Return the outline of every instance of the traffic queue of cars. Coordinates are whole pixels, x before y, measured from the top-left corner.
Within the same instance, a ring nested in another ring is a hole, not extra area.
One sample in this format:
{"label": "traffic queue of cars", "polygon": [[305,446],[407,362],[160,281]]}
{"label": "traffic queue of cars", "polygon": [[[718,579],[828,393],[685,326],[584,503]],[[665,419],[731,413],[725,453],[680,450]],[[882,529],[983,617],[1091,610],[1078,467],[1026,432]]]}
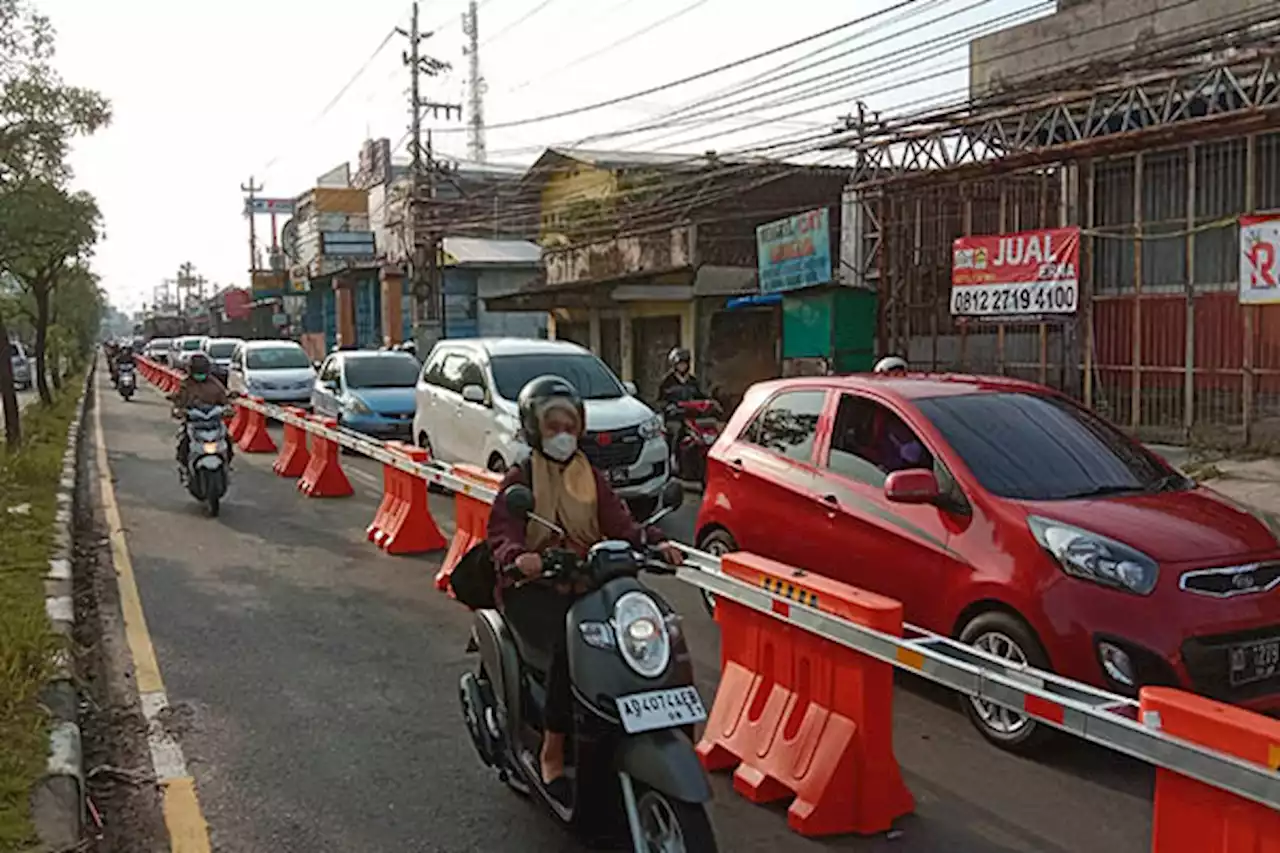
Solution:
{"label": "traffic queue of cars", "polygon": [[[1091,411],[1042,386],[987,376],[856,376],[783,379],[751,388],[709,454],[707,487],[696,524],[697,544],[712,553],[742,548],[899,600],[908,621],[999,656],[1131,696],[1143,685],[1172,685],[1264,712],[1280,712],[1280,518],[1241,506],[1191,480]],[[986,738],[1009,749],[1032,748],[1046,734],[1031,719],[989,703],[966,699],[966,710]],[[788,536],[776,535],[778,518],[787,518]]]}
{"label": "traffic queue of cars", "polygon": [[[1242,506],[1192,481],[1093,412],[1043,386],[997,377],[872,374],[775,379],[750,388],[707,454],[705,491],[695,526],[697,547],[716,554],[741,548],[902,601],[907,621],[1008,659],[1128,695],[1145,685],[1173,685],[1256,710],[1280,714],[1280,518]],[[529,379],[553,373],[574,383],[586,403],[584,451],[640,517],[650,513],[672,473],[663,420],[594,354],[570,342],[527,339],[449,339],[438,344],[421,363],[407,352],[339,351],[315,366],[293,342],[206,340],[201,346],[216,362],[225,358],[229,389],[275,402],[308,406],[354,431],[414,442],[445,462],[467,462],[501,472],[528,453],[519,435],[516,397]],[[966,698],[963,707],[986,738],[1007,749],[1032,749],[1047,733],[1024,714]],[[787,518],[788,536],[776,535],[778,518]]]}

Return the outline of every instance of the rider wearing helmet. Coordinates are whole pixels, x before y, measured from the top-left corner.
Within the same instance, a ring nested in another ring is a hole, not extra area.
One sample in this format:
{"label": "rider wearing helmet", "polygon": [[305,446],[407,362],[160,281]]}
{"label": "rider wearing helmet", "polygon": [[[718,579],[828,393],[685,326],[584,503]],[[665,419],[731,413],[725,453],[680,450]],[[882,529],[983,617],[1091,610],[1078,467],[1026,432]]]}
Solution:
{"label": "rider wearing helmet", "polygon": [[660,383],[658,391],[659,400],[664,404],[674,401],[700,399],[707,399],[691,369],[691,355],[689,349],[677,347],[671,350],[668,356],[669,370]]}
{"label": "rider wearing helmet", "polygon": [[877,374],[904,375],[908,372],[908,365],[905,359],[895,355],[882,358],[876,364],[873,372]]}
{"label": "rider wearing helmet", "polygon": [[[593,467],[579,446],[585,423],[584,404],[573,384],[560,377],[548,375],[529,380],[518,396],[521,437],[531,450],[528,460],[508,471],[489,514],[487,538],[496,567],[516,566],[526,578],[537,578],[543,570],[541,551],[549,547],[568,548],[583,556],[591,546],[605,539],[627,540],[639,548],[643,532],[601,472]],[[566,586],[554,587],[542,582],[511,586],[504,572],[499,572],[498,603],[511,627],[525,642],[550,651],[544,731],[540,760],[542,778],[552,796],[565,803],[570,787],[565,777],[564,739],[572,724],[572,700],[564,624],[574,591]],[[519,517],[507,510],[505,490],[516,483],[529,487],[534,495],[533,513],[562,527],[566,534],[563,538],[537,522]],[[645,541],[658,547],[665,559],[676,565],[684,559],[656,527],[645,531]]]}
{"label": "rider wearing helmet", "polygon": [[[195,352],[186,362],[187,375],[171,398],[173,404],[175,416],[180,417],[184,411],[194,405],[205,406],[226,406],[228,402],[227,390],[218,379],[211,375],[212,366],[207,356],[201,352]],[[180,465],[186,465],[189,438],[184,426],[179,432],[178,439],[177,459]]]}

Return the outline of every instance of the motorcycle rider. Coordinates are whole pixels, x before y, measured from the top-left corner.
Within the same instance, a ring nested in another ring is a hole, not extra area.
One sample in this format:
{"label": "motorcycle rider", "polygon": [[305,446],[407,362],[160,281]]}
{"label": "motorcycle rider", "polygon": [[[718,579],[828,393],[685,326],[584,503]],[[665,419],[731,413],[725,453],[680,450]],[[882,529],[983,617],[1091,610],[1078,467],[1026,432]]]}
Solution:
{"label": "motorcycle rider", "polygon": [[658,394],[660,401],[664,404],[677,400],[708,399],[691,370],[691,355],[689,349],[677,347],[671,350],[668,356],[669,369],[659,385]]}
{"label": "motorcycle rider", "polygon": [[[508,471],[489,515],[487,537],[495,566],[515,566],[527,579],[537,578],[543,570],[541,551],[549,547],[569,548],[581,555],[604,539],[628,540],[638,548],[644,540],[657,548],[667,562],[681,564],[683,556],[656,527],[643,532],[600,471],[594,468],[578,446],[586,422],[583,402],[575,387],[563,378],[547,375],[530,380],[520,392],[518,401],[522,438],[532,451],[529,459]],[[565,631],[566,615],[575,591],[562,584],[553,587],[543,583],[513,584],[499,571],[498,604],[509,624],[526,641],[551,652],[551,663],[547,675],[544,732],[540,758],[540,773],[550,795],[567,806],[571,788],[565,776],[565,738],[571,727],[572,700]],[[525,521],[509,512],[503,494],[513,484],[524,484],[534,492],[534,514],[560,525],[567,533],[567,541],[532,519]]]}
{"label": "motorcycle rider", "polygon": [[[227,406],[229,401],[228,392],[221,382],[211,375],[211,363],[204,353],[196,352],[187,361],[187,375],[171,398],[173,404],[175,417],[181,420],[186,409],[194,405],[207,406]],[[189,438],[185,424],[180,427],[178,435],[177,460],[180,466],[185,468],[189,449]],[[230,443],[228,443],[228,462],[231,454]]]}

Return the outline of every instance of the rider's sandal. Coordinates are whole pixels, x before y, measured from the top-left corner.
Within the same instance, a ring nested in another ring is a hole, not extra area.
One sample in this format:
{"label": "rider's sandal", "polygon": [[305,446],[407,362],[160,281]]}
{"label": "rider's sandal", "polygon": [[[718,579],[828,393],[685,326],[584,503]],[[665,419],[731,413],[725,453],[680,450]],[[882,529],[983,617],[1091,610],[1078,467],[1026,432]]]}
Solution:
{"label": "rider's sandal", "polygon": [[572,796],[572,787],[570,781],[567,776],[562,775],[544,784],[545,788],[549,796],[563,807],[568,808],[571,806]]}

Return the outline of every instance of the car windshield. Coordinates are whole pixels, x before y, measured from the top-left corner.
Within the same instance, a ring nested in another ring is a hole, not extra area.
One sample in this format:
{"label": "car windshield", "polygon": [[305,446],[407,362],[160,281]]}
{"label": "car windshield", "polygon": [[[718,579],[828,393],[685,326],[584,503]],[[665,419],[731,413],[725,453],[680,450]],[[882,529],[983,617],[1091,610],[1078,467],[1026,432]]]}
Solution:
{"label": "car windshield", "polygon": [[387,388],[404,387],[411,388],[415,386],[421,366],[413,356],[406,355],[355,357],[345,358],[345,374],[348,387],[358,389]]}
{"label": "car windshield", "polygon": [[171,339],[155,339],[150,342],[148,346],[154,349],[167,349],[171,346]]}
{"label": "car windshield", "polygon": [[20,344],[14,343],[10,343],[8,348],[11,358],[16,359],[20,359],[25,357],[25,354]]}
{"label": "car windshield", "polygon": [[182,342],[182,349],[185,351],[191,351],[198,350],[202,343],[200,339],[196,338],[197,339],[188,339]]}
{"label": "car windshield", "polygon": [[268,347],[249,350],[246,357],[248,369],[301,369],[310,367],[311,363],[304,350],[299,347]]}
{"label": "car windshield", "polygon": [[221,359],[229,358],[232,354],[237,343],[234,340],[229,342],[218,342],[209,344],[207,350],[208,355],[212,358]]}
{"label": "car windshield", "polygon": [[559,376],[573,384],[583,399],[614,399],[623,396],[623,390],[615,376],[601,360],[590,354],[531,353],[532,354],[499,356],[491,358],[491,366],[497,393],[503,399],[516,400],[523,386],[536,377],[547,375]]}
{"label": "car windshield", "polygon": [[1000,497],[1023,500],[1063,500],[1114,494],[1162,491],[1190,487],[1190,482],[1166,468],[1157,458],[1094,413],[1065,399],[1030,393],[983,393],[930,398],[917,401],[917,408],[930,420],[986,490]]}

